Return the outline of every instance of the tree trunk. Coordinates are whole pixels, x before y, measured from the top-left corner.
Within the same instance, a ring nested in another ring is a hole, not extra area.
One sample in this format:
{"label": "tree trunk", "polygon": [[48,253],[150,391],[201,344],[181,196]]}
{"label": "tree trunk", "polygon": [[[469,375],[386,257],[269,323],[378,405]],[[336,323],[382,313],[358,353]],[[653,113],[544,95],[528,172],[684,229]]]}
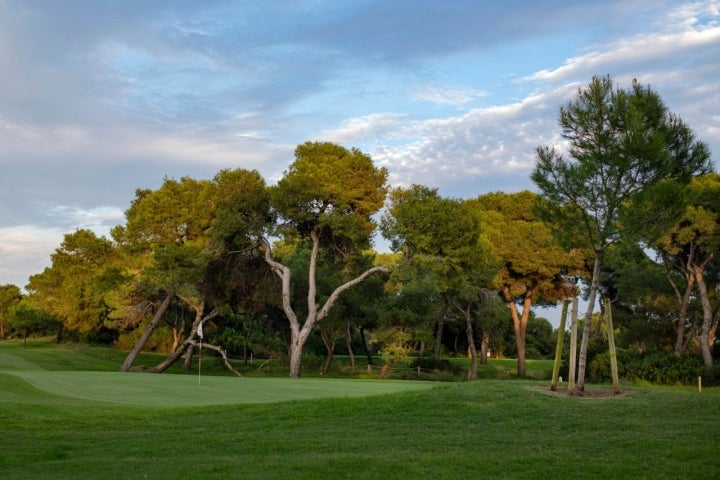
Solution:
{"label": "tree trunk", "polygon": [[577,391],[578,395],[582,396],[584,392],[588,345],[592,326],[591,323],[594,306],[596,300],[599,287],[600,268],[602,260],[602,252],[596,251],[592,278],[587,310],[584,316],[583,332],[578,363],[578,368]]}
{"label": "tree trunk", "polygon": [[[686,336],[688,316],[688,309],[694,287],[694,276],[689,265],[676,265],[675,268],[681,272],[686,281],[685,291],[682,294],[670,271],[670,260],[666,252],[662,252],[663,270],[664,275],[670,284],[674,292],[679,305],[678,322],[676,329],[676,338],[674,352],[676,356],[681,356],[687,347]],[[695,254],[691,253],[690,257]]]}
{"label": "tree trunk", "polygon": [[185,320],[182,320],[179,327],[175,324],[172,329],[173,339],[173,343],[171,348],[171,352],[176,351],[180,343],[180,340],[184,331],[185,325]]}
{"label": "tree trunk", "polygon": [[390,361],[388,361],[382,366],[377,378],[380,380],[384,379],[387,372],[394,362]]}
{"label": "tree trunk", "polygon": [[574,395],[575,391],[576,366],[577,360],[577,328],[578,306],[578,298],[574,296],[573,300],[571,316],[571,328],[569,358],[569,368],[567,392],[570,395]]}
{"label": "tree trunk", "polygon": [[605,301],[605,312],[610,358],[612,379],[613,383],[613,393],[616,395],[620,393],[620,389],[616,347],[615,345],[611,306],[610,300],[606,298]]}
{"label": "tree trunk", "polygon": [[352,346],[352,327],[350,321],[346,319],[346,325],[345,334],[348,353],[350,358],[351,368],[354,371],[356,367],[356,361],[354,352]]}
{"label": "tree trunk", "polygon": [[246,366],[248,364],[249,350],[249,344],[254,329],[255,321],[255,316],[250,316],[249,324],[246,329],[245,334],[243,337],[243,361]]}
{"label": "tree trunk", "polygon": [[713,362],[712,353],[710,343],[710,329],[713,322],[713,313],[706,284],[704,278],[704,268],[707,263],[712,257],[711,254],[701,265],[694,268],[694,273],[698,287],[703,313],[703,320],[699,340],[704,363],[706,369],[711,369]]}
{"label": "tree trunk", "polygon": [[563,349],[564,337],[565,328],[568,310],[569,300],[564,300],[560,320],[560,324],[558,328],[558,334],[551,384],[551,391],[556,391],[559,378],[559,371]]}
{"label": "tree trunk", "polygon": [[322,340],[326,348],[326,359],[323,368],[322,372],[324,375],[328,373],[333,359],[336,342],[334,337],[329,333],[325,330],[321,330],[320,332]]}
{"label": "tree trunk", "polygon": [[194,350],[191,348],[186,348],[185,351],[183,366],[183,370],[186,371],[190,371],[192,368],[192,364],[194,356]]}
{"label": "tree trunk", "polygon": [[481,347],[480,363],[483,365],[487,365],[488,363],[489,339],[490,340],[489,334],[487,331],[483,330],[482,334]]}
{"label": "tree trunk", "polygon": [[123,363],[120,369],[121,372],[128,372],[130,369],[133,363],[146,344],[154,330],[156,328],[174,296],[174,291],[167,292],[167,293],[165,298],[155,314],[153,318]]}
{"label": "tree trunk", "polygon": [[312,245],[308,271],[308,313],[305,321],[301,327],[294,310],[291,305],[291,272],[290,268],[272,259],[269,242],[265,239],[261,239],[265,249],[264,255],[265,261],[271,268],[274,273],[279,276],[282,282],[282,298],[283,310],[289,322],[291,331],[290,354],[290,378],[300,378],[302,351],[312,330],[318,322],[325,318],[342,293],[374,273],[379,272],[388,272],[387,268],[379,266],[370,268],[355,278],[335,288],[322,307],[318,310],[316,294],[316,276],[317,260],[319,249],[319,238],[316,231],[312,230],[310,234]]}
{"label": "tree trunk", "polygon": [[441,351],[442,343],[442,339],[444,327],[444,321],[448,308],[446,304],[444,303],[443,307],[442,307],[436,320],[436,324],[437,326],[435,342],[433,353],[433,358],[436,362],[439,360]]}
{"label": "tree trunk", "polygon": [[183,342],[177,350],[155,367],[150,370],[151,373],[161,373],[171,366],[184,354],[187,349],[193,345],[197,334],[197,329],[201,321],[202,322],[206,322],[218,316],[219,312],[215,309],[199,322],[198,321],[194,322],[191,328],[191,332],[187,339]]}
{"label": "tree trunk", "polygon": [[504,286],[503,291],[505,299],[511,311],[516,342],[518,361],[517,372],[519,376],[526,376],[526,332],[531,306],[537,288],[529,289],[526,293],[523,302],[523,310],[521,315],[518,310],[508,286]]}
{"label": "tree trunk", "polygon": [[359,330],[359,331],[364,352],[366,356],[368,364],[368,366],[372,366],[373,364],[373,359],[368,347],[367,342],[364,331],[364,327],[360,325]]}
{"label": "tree trunk", "polygon": [[60,323],[57,334],[56,339],[56,344],[60,344],[62,342],[62,338],[64,333],[65,327],[63,323]]}
{"label": "tree trunk", "polygon": [[477,380],[477,373],[478,359],[477,350],[474,338],[474,331],[471,319],[470,305],[463,311],[466,321],[466,332],[471,360],[471,365],[468,374],[468,380]]}

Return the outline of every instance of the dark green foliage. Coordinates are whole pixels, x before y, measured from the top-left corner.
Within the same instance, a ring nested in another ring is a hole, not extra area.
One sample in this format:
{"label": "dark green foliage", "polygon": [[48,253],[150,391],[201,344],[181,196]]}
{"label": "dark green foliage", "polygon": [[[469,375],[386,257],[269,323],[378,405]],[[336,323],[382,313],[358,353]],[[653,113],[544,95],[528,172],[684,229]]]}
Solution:
{"label": "dark green foliage", "polygon": [[[618,351],[619,374],[623,378],[630,381],[635,381],[639,380],[662,385],[697,385],[698,377],[705,376],[705,371],[702,358],[688,355],[678,357],[671,352],[663,351],[642,353],[623,351]],[[590,362],[589,371],[591,380],[601,382],[610,381],[610,369],[609,354],[605,352],[598,355]],[[702,382],[707,385],[717,384],[719,379],[711,375]]]}

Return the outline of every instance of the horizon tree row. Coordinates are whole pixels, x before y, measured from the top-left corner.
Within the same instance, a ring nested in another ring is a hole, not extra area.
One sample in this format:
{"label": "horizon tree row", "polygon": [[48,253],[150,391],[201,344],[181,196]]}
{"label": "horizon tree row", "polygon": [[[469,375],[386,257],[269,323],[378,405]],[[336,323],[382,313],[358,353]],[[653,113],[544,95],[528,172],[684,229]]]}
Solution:
{"label": "horizon tree row", "polygon": [[[184,355],[189,363],[201,324],[218,343],[241,345],[245,356],[259,340],[277,350],[286,349],[290,377],[300,377],[303,350],[311,339],[320,339],[327,352],[326,370],[339,340],[355,360],[351,331],[358,330],[367,355],[367,332],[380,341],[386,368],[431,344],[433,359],[439,360],[448,324],[463,328],[472,366],[467,378],[473,379],[488,347],[512,324],[520,376],[525,374],[527,330],[534,305],[552,305],[581,292],[577,281],[584,283],[588,307],[584,316],[577,384],[582,393],[590,339],[600,334],[592,315],[603,298],[610,298],[622,310],[617,319],[619,343],[626,348],[672,349],[679,356],[697,347],[707,368],[711,367],[720,308],[715,294],[720,283],[717,261],[720,176],[712,172],[709,150],[678,117],[669,113],[657,93],[635,81],[627,91],[615,86],[609,77],[596,77],[560,110],[560,125],[570,148],[540,147],[532,178],[540,192],[490,192],[471,199],[443,198],[432,188],[420,185],[389,189],[386,169],[376,167],[367,154],[330,143],[308,142],[297,147],[294,161],[277,184],[270,187],[256,170],[221,170],[212,180],[166,178],[158,190],[138,189],[122,224],[112,229],[111,240],[81,229],[69,235],[51,257],[52,265],[31,278],[24,298],[10,286],[0,287],[0,338],[7,326],[28,331],[57,325],[59,340],[65,333],[96,341],[104,337],[130,352],[120,370],[129,371],[141,349],[158,346],[156,332],[166,332],[168,359],[151,370],[161,372]],[[373,219],[384,208],[378,229],[390,241],[392,254],[373,252],[371,239],[378,226]]]}

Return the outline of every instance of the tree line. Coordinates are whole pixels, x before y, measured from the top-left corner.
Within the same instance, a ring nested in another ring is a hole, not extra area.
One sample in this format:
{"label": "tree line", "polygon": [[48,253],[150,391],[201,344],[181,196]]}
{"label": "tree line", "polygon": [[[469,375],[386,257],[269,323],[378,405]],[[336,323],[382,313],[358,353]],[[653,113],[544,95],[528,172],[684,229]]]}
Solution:
{"label": "tree line", "polygon": [[[442,197],[435,188],[422,185],[389,188],[386,168],[377,167],[366,153],[327,142],[308,142],[297,147],[294,160],[276,185],[268,185],[257,170],[221,169],[212,179],[166,178],[157,190],[138,189],[121,225],[114,227],[108,239],[85,229],[67,234],[51,257],[51,266],[30,278],[24,296],[15,285],[0,286],[0,336],[56,329],[57,335],[114,344],[129,351],[121,370],[128,371],[142,349],[155,348],[169,352],[167,360],[150,370],[160,372],[179,359],[191,360],[200,327],[220,349],[284,357],[291,377],[300,377],[303,354],[311,343],[324,345],[327,369],[339,342],[353,361],[357,344],[370,357],[370,343],[383,355],[383,372],[415,352],[439,359],[444,350],[466,351],[472,362],[467,378],[473,379],[489,351],[512,350],[518,359],[518,374],[525,375],[529,325],[533,325],[533,308],[581,295],[587,300],[578,360],[577,389],[583,391],[589,352],[602,333],[595,307],[610,299],[620,347],[636,351],[671,351],[678,356],[697,354],[709,370],[718,357],[714,349],[720,309],[720,269],[714,254],[719,248],[720,176],[713,172],[708,148],[677,115],[670,113],[657,92],[638,82],[623,90],[609,76],[595,77],[559,110],[564,147],[538,146],[532,178],[538,192],[491,192],[468,199]],[[391,253],[376,253],[371,242],[377,231],[390,242]],[[510,330],[515,344],[508,348],[503,342]]]}

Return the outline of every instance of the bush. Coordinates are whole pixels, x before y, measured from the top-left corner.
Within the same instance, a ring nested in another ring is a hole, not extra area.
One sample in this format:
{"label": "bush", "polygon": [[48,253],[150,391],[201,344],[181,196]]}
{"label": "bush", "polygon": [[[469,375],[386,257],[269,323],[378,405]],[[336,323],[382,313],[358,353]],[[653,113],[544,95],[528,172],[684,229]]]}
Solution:
{"label": "bush", "polygon": [[[702,376],[706,373],[701,359],[696,356],[685,356],[677,357],[671,352],[664,351],[641,353],[618,351],[618,370],[620,377],[629,380],[643,380],[654,384],[669,385],[691,385],[696,383],[698,376]],[[596,356],[589,364],[589,376],[592,381],[606,382],[611,380],[610,361],[609,353],[605,352]],[[715,381],[711,377],[710,382]]]}

